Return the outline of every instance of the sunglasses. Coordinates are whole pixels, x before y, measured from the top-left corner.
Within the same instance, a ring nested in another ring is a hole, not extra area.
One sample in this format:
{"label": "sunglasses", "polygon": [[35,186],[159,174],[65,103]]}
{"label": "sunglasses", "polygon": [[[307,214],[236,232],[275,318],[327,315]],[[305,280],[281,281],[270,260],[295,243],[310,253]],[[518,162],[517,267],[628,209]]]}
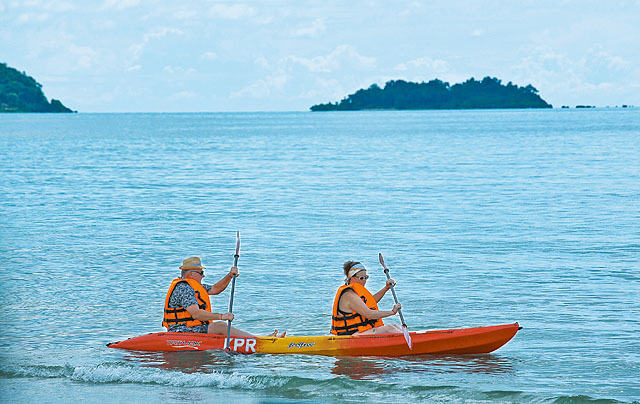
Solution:
{"label": "sunglasses", "polygon": [[204,270],[196,271],[197,270],[192,270],[189,272],[194,272],[199,274],[200,275],[204,277],[205,275]]}
{"label": "sunglasses", "polygon": [[370,277],[367,275],[362,276],[356,277],[360,280],[366,280]]}

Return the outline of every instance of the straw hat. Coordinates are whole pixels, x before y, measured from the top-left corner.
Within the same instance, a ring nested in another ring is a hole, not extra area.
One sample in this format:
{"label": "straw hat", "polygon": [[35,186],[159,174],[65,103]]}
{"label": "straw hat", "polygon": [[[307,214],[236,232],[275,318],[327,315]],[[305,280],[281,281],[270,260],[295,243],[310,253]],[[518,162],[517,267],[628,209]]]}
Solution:
{"label": "straw hat", "polygon": [[179,268],[179,269],[184,270],[201,269],[205,269],[205,267],[203,266],[199,257],[190,257],[183,260],[183,264]]}

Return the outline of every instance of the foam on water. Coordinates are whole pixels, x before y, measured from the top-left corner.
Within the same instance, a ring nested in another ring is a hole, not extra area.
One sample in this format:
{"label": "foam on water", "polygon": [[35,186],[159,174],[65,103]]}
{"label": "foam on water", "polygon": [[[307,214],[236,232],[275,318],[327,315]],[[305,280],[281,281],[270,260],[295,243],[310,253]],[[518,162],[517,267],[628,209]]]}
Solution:
{"label": "foam on water", "polygon": [[138,367],[130,364],[114,362],[101,364],[94,366],[18,366],[4,365],[0,366],[0,377],[4,379],[25,378],[62,378],[74,381],[93,384],[107,384],[114,383],[173,386],[175,387],[229,389],[245,391],[258,391],[262,394],[280,396],[288,399],[315,400],[323,398],[345,402],[354,402],[386,400],[393,399],[411,402],[458,403],[518,403],[601,404],[623,403],[616,400],[596,399],[586,396],[568,396],[552,397],[515,391],[482,391],[456,386],[427,386],[377,382],[351,379],[346,377],[335,377],[323,380],[318,380],[301,377],[263,376],[253,376],[211,371],[204,373],[187,373],[156,368]]}

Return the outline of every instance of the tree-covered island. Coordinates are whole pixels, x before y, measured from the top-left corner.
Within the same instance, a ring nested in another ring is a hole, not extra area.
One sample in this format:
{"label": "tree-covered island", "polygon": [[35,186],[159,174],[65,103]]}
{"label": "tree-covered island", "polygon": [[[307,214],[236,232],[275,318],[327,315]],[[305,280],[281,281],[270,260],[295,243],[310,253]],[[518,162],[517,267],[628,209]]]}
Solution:
{"label": "tree-covered island", "polygon": [[62,104],[59,100],[53,99],[49,103],[42,90],[42,86],[36,80],[22,72],[8,66],[4,63],[0,63],[0,112],[75,112]]}
{"label": "tree-covered island", "polygon": [[520,87],[511,83],[503,85],[499,79],[486,76],[481,82],[471,78],[463,83],[459,83],[451,86],[446,82],[436,79],[426,82],[417,83],[400,80],[388,81],[382,89],[377,84],[373,84],[367,89],[361,89],[343,99],[339,102],[314,105],[310,107],[311,111],[375,110],[385,110],[390,109],[401,110],[442,109],[481,109],[504,108],[553,108],[538,95],[538,90],[529,84],[525,87]]}

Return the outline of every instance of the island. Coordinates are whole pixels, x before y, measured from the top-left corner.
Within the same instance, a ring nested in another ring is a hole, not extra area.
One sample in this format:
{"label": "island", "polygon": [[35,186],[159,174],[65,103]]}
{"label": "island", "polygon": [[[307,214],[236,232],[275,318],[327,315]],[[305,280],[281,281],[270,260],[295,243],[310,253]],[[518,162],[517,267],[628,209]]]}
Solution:
{"label": "island", "polygon": [[310,111],[385,110],[461,109],[532,108],[552,108],[552,105],[543,100],[538,94],[538,90],[529,84],[525,87],[521,87],[510,82],[504,86],[499,79],[486,76],[481,82],[471,78],[467,81],[450,86],[448,82],[444,82],[438,79],[419,83],[396,80],[388,81],[382,89],[377,84],[373,84],[367,89],[361,89],[343,99],[339,102],[313,105]]}
{"label": "island", "polygon": [[42,90],[42,85],[25,73],[10,67],[5,63],[0,63],[0,112],[64,112],[66,113],[75,112],[62,104],[59,100],[53,99],[49,103]]}

